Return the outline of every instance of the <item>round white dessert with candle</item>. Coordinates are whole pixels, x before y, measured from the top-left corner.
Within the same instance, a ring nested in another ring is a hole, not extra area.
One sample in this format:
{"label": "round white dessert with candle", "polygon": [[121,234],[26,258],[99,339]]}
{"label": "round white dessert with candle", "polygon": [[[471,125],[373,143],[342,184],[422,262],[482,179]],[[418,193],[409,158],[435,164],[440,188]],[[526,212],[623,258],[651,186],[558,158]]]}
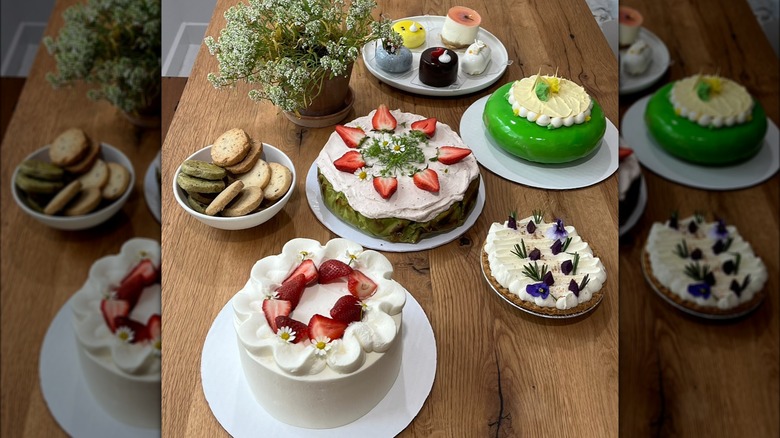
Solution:
{"label": "round white dessert with candle", "polygon": [[445,19],[441,31],[441,41],[447,48],[454,49],[466,48],[476,40],[481,22],[481,17],[475,10],[461,6],[456,6],[449,9]]}
{"label": "round white dessert with candle", "polygon": [[263,258],[253,266],[247,285],[233,297],[234,320],[242,366],[251,392],[262,408],[279,421],[304,428],[333,428],[352,422],[368,412],[381,401],[392,386],[399,372],[402,356],[401,334],[402,312],[408,291],[392,279],[393,267],[383,255],[346,239],[334,239],[323,245],[314,240],[297,238],[285,244],[280,254]]}
{"label": "round white dessert with candle", "polygon": [[478,75],[483,73],[487,67],[491,59],[491,48],[488,46],[481,40],[477,40],[468,47],[464,55],[460,56],[460,67],[463,72],[470,75]]}

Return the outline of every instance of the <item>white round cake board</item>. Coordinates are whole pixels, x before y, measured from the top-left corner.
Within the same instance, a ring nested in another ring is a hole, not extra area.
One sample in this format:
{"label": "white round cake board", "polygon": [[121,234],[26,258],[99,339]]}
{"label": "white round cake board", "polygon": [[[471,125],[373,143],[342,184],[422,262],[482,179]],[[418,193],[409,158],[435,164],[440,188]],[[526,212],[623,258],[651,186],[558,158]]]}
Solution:
{"label": "white round cake board", "polygon": [[144,197],[147,205],[154,218],[159,222],[161,222],[161,186],[157,179],[157,170],[160,166],[160,151],[158,153],[147,169],[144,179]]}
{"label": "white round cake board", "polygon": [[595,152],[586,157],[565,164],[544,164],[531,162],[511,155],[495,143],[485,131],[482,118],[485,106],[489,96],[485,96],[474,103],[465,111],[461,119],[460,132],[462,139],[471,149],[479,163],[498,176],[517,183],[538,188],[560,190],[586,187],[597,183],[611,176],[618,168],[618,130],[608,118],[605,134]]}
{"label": "white round cake board", "polygon": [[[432,87],[422,83],[418,76],[420,57],[423,51],[430,47],[441,46],[440,34],[445,18],[444,16],[415,16],[393,21],[412,20],[419,22],[426,30],[426,42],[419,47],[410,50],[413,57],[411,70],[401,73],[390,73],[379,68],[375,61],[375,51],[378,40],[370,41],[362,47],[362,55],[365,66],[375,77],[391,86],[404,91],[421,95],[434,96],[457,96],[473,93],[489,87],[501,77],[509,64],[508,53],[501,41],[489,32],[482,28],[478,30],[477,39],[482,40],[491,50],[491,60],[484,72],[478,75],[468,75],[459,70],[455,84],[445,87]],[[457,56],[464,56],[466,48],[455,50]]]}
{"label": "white round cake board", "polygon": [[462,225],[448,232],[425,238],[416,243],[395,243],[368,235],[347,223],[332,213],[324,203],[317,177],[317,166],[314,162],[306,176],[306,194],[309,205],[316,218],[328,229],[339,236],[358,243],[366,248],[390,252],[413,252],[431,249],[448,243],[456,239],[469,230],[476,222],[484,207],[485,201],[485,191],[484,182],[480,175],[480,184],[475,205]]}
{"label": "white round cake board", "polygon": [[[642,27],[639,33],[638,39],[644,40],[648,45],[652,51],[652,61],[647,70],[643,74],[634,76],[626,73],[622,67],[622,62],[619,69],[620,73],[619,80],[619,94],[627,94],[637,92],[645,89],[649,87],[664,75],[670,63],[670,54],[664,42],[654,34],[646,28]],[[624,55],[628,49],[620,50],[620,55]]]}
{"label": "white round cake board", "polygon": [[201,374],[204,394],[210,408],[221,425],[229,434],[237,438],[258,436],[260,430],[263,436],[294,437],[350,437],[355,436],[378,437],[393,437],[406,428],[420,411],[432,388],[436,370],[436,345],[432,328],[422,308],[411,294],[407,293],[403,316],[402,340],[403,354],[401,369],[395,383],[383,400],[368,413],[355,421],[340,427],[328,429],[308,429],[287,425],[270,416],[256,401],[250,391],[241,367],[235,331],[233,324],[233,308],[229,300],[217,316],[208,333],[204,344],[201,361]]}
{"label": "white round cake board", "polygon": [[50,412],[65,432],[74,437],[149,438],[161,436],[160,429],[147,429],[130,426],[115,419],[99,405],[91,393],[83,377],[77,351],[77,344],[72,323],[72,312],[69,300],[59,311],[49,327],[44,339],[40,356],[39,373],[42,393]]}
{"label": "white round cake board", "polygon": [[640,187],[636,206],[635,207],[624,224],[619,227],[619,237],[621,237],[630,230],[637,224],[643,213],[647,204],[648,196],[646,182],[644,176],[640,176]]}
{"label": "white round cake board", "polygon": [[669,154],[651,137],[644,120],[644,113],[651,96],[646,96],[638,101],[626,112],[622,122],[622,134],[643,166],[661,176],[674,182],[693,187],[708,190],[729,190],[745,188],[758,184],[772,177],[780,166],[780,138],[777,127],[771,119],[767,119],[768,127],[762,148],[754,157],[744,162],[733,165],[716,167],[698,165],[681,160]]}

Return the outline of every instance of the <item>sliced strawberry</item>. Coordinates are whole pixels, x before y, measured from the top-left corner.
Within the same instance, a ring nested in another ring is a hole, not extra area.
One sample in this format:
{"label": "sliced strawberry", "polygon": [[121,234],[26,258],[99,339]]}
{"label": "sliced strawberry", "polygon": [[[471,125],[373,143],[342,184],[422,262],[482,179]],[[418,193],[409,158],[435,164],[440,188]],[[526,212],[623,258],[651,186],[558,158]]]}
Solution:
{"label": "sliced strawberry", "polygon": [[359,271],[354,269],[348,278],[348,289],[352,295],[361,300],[365,299],[373,295],[377,287],[376,283]]}
{"label": "sliced strawberry", "polygon": [[397,126],[397,121],[391,113],[385,104],[381,104],[376,111],[372,119],[372,125],[375,130],[393,131]]}
{"label": "sliced strawberry", "polygon": [[429,118],[422,120],[416,121],[411,124],[411,130],[415,130],[423,132],[430,139],[435,133],[437,122],[437,118]]}
{"label": "sliced strawberry", "polygon": [[363,141],[366,137],[365,131],[361,128],[355,127],[349,127],[342,125],[336,125],[335,130],[340,136],[345,143],[349,148],[357,148]]}
{"label": "sliced strawberry", "polygon": [[438,161],[444,164],[449,165],[454,164],[460,161],[467,156],[473,152],[469,149],[450,146],[443,146],[439,148],[437,157]]}
{"label": "sliced strawberry", "polygon": [[310,320],[308,326],[308,335],[311,340],[315,340],[317,337],[326,336],[331,340],[340,339],[343,335],[348,324],[344,322],[332,319],[316,313]]}
{"label": "sliced strawberry", "polygon": [[161,316],[158,314],[153,314],[149,319],[146,325],[147,329],[150,339],[160,339],[161,335]]}
{"label": "sliced strawberry", "polygon": [[106,323],[112,333],[117,329],[114,323],[117,317],[126,317],[130,312],[130,305],[126,300],[106,299],[102,299],[100,307]]}
{"label": "sliced strawberry", "polygon": [[300,274],[304,275],[306,282],[306,286],[314,285],[317,281],[318,275],[317,269],[312,260],[305,260],[284,280],[283,284],[296,275]]}
{"label": "sliced strawberry", "polygon": [[276,291],[278,295],[278,299],[287,301],[291,304],[291,309],[295,309],[299,303],[300,299],[304,292],[306,287],[306,281],[303,274],[297,274],[284,281],[281,286]]}
{"label": "sliced strawberry", "polygon": [[288,316],[292,310],[292,305],[288,300],[267,299],[263,301],[262,308],[268,323],[274,333],[277,333],[276,318],[279,316]]}
{"label": "sliced strawberry", "polygon": [[438,174],[433,170],[428,168],[413,174],[413,180],[416,186],[421,189],[431,192],[437,192],[440,190],[440,186],[438,178]]}
{"label": "sliced strawberry", "polygon": [[629,148],[627,148],[620,146],[619,149],[619,160],[623,160],[624,159],[632,154],[633,154],[633,150]]}
{"label": "sliced strawberry", "polygon": [[340,158],[334,161],[334,166],[339,170],[345,172],[353,173],[357,170],[365,166],[365,162],[363,159],[361,154],[357,151],[349,151]]}
{"label": "sliced strawberry", "polygon": [[133,335],[129,342],[132,343],[142,342],[151,339],[147,326],[141,323],[124,316],[119,316],[114,319],[114,324],[118,332],[123,327],[124,327],[132,331]]}
{"label": "sliced strawberry", "polygon": [[289,316],[278,316],[275,321],[277,326],[280,330],[283,327],[289,327],[295,334],[295,338],[291,343],[298,343],[308,338],[308,326],[302,322],[288,317]]}
{"label": "sliced strawberry", "polygon": [[380,195],[383,199],[388,199],[396,192],[398,185],[397,178],[393,177],[373,177],[373,185],[375,189]]}
{"label": "sliced strawberry", "polygon": [[336,320],[344,322],[348,324],[354,321],[360,321],[362,318],[363,309],[361,301],[353,295],[345,295],[340,298],[337,301],[330,312],[331,317]]}
{"label": "sliced strawberry", "polygon": [[122,300],[128,301],[133,308],[144,288],[154,283],[158,282],[158,274],[157,270],[150,259],[144,259],[137,265],[133,269],[121,282],[119,286],[116,290],[116,298]]}
{"label": "sliced strawberry", "polygon": [[320,266],[319,271],[319,284],[327,284],[335,282],[339,279],[347,276],[353,272],[353,269],[345,263],[334,259],[323,262]]}

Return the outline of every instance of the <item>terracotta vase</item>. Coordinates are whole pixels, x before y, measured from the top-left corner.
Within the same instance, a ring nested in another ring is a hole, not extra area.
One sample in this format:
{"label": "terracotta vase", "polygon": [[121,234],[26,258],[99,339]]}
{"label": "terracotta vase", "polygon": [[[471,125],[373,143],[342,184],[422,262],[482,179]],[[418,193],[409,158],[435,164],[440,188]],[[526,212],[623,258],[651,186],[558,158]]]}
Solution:
{"label": "terracotta vase", "polygon": [[354,102],[354,96],[349,85],[353,64],[350,64],[344,76],[330,78],[326,77],[321,84],[314,85],[313,95],[318,91],[317,87],[321,87],[321,91],[308,107],[299,110],[299,116],[292,112],[285,112],[286,117],[295,124],[307,127],[322,127],[332,125],[341,121],[346,117]]}

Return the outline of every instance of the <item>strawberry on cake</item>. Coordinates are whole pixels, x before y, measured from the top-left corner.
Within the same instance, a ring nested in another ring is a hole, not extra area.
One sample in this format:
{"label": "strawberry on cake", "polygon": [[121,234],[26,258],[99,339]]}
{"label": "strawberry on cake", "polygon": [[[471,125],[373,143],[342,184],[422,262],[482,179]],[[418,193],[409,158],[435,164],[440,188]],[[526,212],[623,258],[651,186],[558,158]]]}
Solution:
{"label": "strawberry on cake", "polygon": [[160,261],[160,244],[152,239],[134,238],[124,244],[119,254],[101,258],[91,267],[87,281],[72,299],[71,305],[74,315],[73,323],[83,375],[94,397],[107,412],[118,420],[133,426],[160,429],[161,320],[160,283],[159,271]]}
{"label": "strawberry on cake", "polygon": [[395,110],[391,111],[383,104],[378,109],[345,125],[338,125],[316,160],[319,182],[324,202],[335,215],[367,234],[393,242],[415,243],[426,237],[451,230],[461,225],[475,205],[479,186],[479,170],[476,160],[469,149],[451,128],[435,119]]}
{"label": "strawberry on cake", "polygon": [[241,364],[251,392],[262,408],[279,421],[295,426],[309,428],[333,428],[352,422],[368,412],[381,401],[393,385],[399,372],[402,355],[401,335],[402,313],[406,298],[406,289],[391,278],[393,267],[383,255],[345,239],[334,239],[322,245],[316,240],[296,238],[284,245],[282,253],[261,259],[253,266],[248,283],[233,297],[234,325],[237,334]]}

